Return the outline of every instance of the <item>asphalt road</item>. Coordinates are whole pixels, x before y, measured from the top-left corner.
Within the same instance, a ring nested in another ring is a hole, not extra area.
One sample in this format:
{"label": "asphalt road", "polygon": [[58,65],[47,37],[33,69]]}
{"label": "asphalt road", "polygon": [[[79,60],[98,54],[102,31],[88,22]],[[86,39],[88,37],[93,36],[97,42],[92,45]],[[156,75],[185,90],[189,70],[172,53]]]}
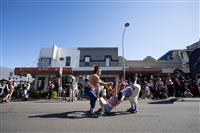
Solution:
{"label": "asphalt road", "polygon": [[[139,100],[139,112],[135,114],[131,114],[125,111],[129,106],[128,101],[125,101],[115,108],[111,114],[107,116],[103,116],[98,118],[88,118],[86,112],[89,108],[89,101],[82,101],[68,102],[60,100],[36,100],[24,102],[20,101],[13,101],[9,103],[5,104],[0,104],[0,133],[43,133],[47,132],[50,133],[85,132],[99,133],[106,132],[123,133],[121,132],[140,133],[200,133],[200,98],[191,99],[185,99],[184,103],[183,101],[166,100]],[[99,107],[97,102],[97,109]]]}

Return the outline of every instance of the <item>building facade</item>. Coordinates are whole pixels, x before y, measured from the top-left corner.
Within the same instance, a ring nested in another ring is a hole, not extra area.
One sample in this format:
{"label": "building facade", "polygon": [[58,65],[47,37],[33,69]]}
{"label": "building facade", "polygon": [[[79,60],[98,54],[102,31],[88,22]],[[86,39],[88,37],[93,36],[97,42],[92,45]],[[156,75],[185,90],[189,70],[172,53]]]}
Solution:
{"label": "building facade", "polygon": [[[96,48],[92,47],[66,48],[60,48],[55,45],[51,48],[41,48],[38,63],[38,67],[34,68],[15,68],[15,75],[22,75],[31,74],[35,79],[35,84],[34,88],[42,88],[47,89],[48,81],[55,78],[59,79],[60,84],[58,85],[62,87],[62,80],[65,79],[65,76],[70,74],[74,75],[77,79],[84,78],[88,75],[93,74],[93,65],[100,65],[102,69],[102,79],[105,81],[110,81],[115,82],[122,78],[123,74],[123,58],[118,55],[118,47],[102,47]],[[190,72],[189,65],[189,58],[193,50],[194,49],[185,49],[181,50],[171,50],[162,56],[157,60],[151,57],[152,56],[148,56],[143,60],[125,60],[125,65],[126,79],[133,80],[135,73],[148,77],[157,76],[164,76],[168,74],[173,72],[178,69],[182,71],[187,74],[191,73]]]}
{"label": "building facade", "polygon": [[23,75],[30,74],[35,78],[35,83],[34,88],[42,88],[47,89],[48,85],[48,81],[55,79],[58,79],[59,84],[62,88],[62,80],[65,80],[66,75],[73,74],[78,80],[82,77],[82,80],[88,76],[89,75],[93,73],[93,66],[96,65],[100,65],[102,69],[102,79],[106,81],[110,81],[114,82],[118,80],[119,80],[122,71],[122,67],[120,65],[119,67],[118,56],[118,48],[114,47],[100,48],[72,48],[68,49],[64,48],[60,48],[55,45],[54,44],[52,48],[41,48],[38,63],[38,67],[34,68],[15,68],[15,74],[19,75]]}
{"label": "building facade", "polygon": [[78,67],[93,67],[93,66],[98,64],[99,65],[103,67],[117,67],[119,66],[118,55],[118,48],[116,47],[112,48],[106,47],[108,48],[104,48],[100,47],[101,48],[78,48],[80,51],[80,66]]}
{"label": "building facade", "polygon": [[102,47],[96,48],[92,47],[84,48],[86,47],[78,48],[80,51],[80,64],[78,68],[73,69],[73,73],[77,76],[76,77],[82,76],[80,77],[84,77],[93,73],[93,68],[96,64],[97,65],[101,66],[102,70],[102,76],[101,78],[105,81],[110,81],[114,82],[120,79],[121,72],[122,68],[123,67],[119,66],[118,53],[118,48],[116,47]]}
{"label": "building facade", "polygon": [[55,45],[54,44],[52,48],[42,48],[40,51],[40,53],[38,63],[38,67],[72,67],[74,68],[79,67],[80,50],[79,50],[76,48],[60,48]]}

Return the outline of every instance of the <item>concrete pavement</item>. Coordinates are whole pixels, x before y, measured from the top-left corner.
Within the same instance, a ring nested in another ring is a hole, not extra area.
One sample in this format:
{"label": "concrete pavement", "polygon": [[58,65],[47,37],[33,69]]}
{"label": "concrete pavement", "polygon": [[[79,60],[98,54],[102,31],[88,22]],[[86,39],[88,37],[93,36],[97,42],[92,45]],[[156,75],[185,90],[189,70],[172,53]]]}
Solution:
{"label": "concrete pavement", "polygon": [[[110,132],[121,133],[123,132],[138,133],[200,133],[200,98],[188,98],[184,101],[180,100],[177,101],[172,99],[162,100],[139,100],[139,112],[135,114],[131,114],[125,111],[129,106],[128,100],[124,102],[114,109],[112,115],[95,118],[87,118],[86,112],[89,108],[89,101],[82,101],[68,102],[60,100],[38,100],[19,102],[14,101],[7,104],[0,104],[0,132],[3,133],[46,133],[44,132],[53,133],[80,132]],[[99,107],[97,102],[97,109]]]}

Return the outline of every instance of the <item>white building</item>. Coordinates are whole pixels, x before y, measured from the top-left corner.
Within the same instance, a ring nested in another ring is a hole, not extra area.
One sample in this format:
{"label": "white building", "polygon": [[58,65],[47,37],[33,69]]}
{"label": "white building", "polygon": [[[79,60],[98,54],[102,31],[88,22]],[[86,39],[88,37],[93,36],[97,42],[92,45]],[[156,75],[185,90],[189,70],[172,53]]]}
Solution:
{"label": "white building", "polygon": [[71,73],[71,68],[78,68],[79,66],[80,50],[77,49],[79,48],[60,48],[55,45],[52,46],[54,47],[48,48],[42,48],[40,51],[38,63],[38,68],[26,68],[23,70],[27,69],[27,71],[30,71],[32,75],[35,75],[35,84],[34,88],[39,88],[41,87],[46,89],[48,85],[48,81],[53,79],[52,78],[52,77],[56,77],[59,75],[63,75]]}
{"label": "white building", "polygon": [[38,63],[38,67],[71,67],[75,68],[79,67],[80,50],[79,50],[76,48],[60,48],[55,45],[54,44],[52,48],[42,48],[40,51],[40,53]]}

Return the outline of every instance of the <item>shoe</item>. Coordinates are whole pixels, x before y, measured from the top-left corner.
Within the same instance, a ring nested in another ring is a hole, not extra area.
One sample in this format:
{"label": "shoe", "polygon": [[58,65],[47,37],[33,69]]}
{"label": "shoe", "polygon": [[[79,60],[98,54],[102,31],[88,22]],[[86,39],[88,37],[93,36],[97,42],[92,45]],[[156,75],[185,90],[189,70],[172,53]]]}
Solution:
{"label": "shoe", "polygon": [[139,111],[135,110],[131,110],[130,113],[137,113]]}
{"label": "shoe", "polygon": [[99,113],[99,116],[104,116],[105,114],[105,112],[101,110]]}
{"label": "shoe", "polygon": [[131,109],[127,109],[128,112],[132,113],[136,113],[139,112],[135,109],[129,108]]}
{"label": "shoe", "polygon": [[92,114],[90,114],[89,117],[92,118],[98,118],[98,115],[94,113]]}
{"label": "shoe", "polygon": [[97,112],[98,116],[106,116],[107,113],[105,111],[101,110]]}
{"label": "shoe", "polygon": [[102,109],[100,107],[97,112],[97,113],[102,111]]}
{"label": "shoe", "polygon": [[129,112],[134,109],[130,108],[126,110],[128,111],[126,112]]}

